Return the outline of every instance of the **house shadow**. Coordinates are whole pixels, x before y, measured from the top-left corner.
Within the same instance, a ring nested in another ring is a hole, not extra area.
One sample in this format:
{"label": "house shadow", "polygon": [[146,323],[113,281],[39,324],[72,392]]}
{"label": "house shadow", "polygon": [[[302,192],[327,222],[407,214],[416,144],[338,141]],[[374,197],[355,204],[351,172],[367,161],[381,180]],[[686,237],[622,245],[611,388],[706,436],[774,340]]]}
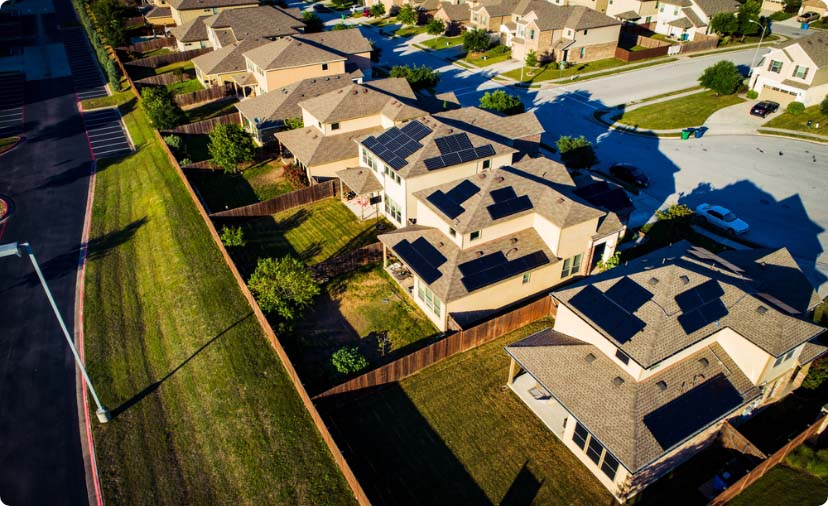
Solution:
{"label": "house shadow", "polygon": [[504,497],[498,506],[530,506],[533,502],[538,492],[543,484],[543,480],[539,480],[528,467],[529,461],[526,461],[521,468]]}

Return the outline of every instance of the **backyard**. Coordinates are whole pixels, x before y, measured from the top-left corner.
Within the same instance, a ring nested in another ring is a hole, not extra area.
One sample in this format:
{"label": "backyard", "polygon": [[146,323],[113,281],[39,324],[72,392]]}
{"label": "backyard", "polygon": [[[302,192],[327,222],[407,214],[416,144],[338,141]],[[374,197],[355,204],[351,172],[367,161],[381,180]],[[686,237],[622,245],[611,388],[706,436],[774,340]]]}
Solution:
{"label": "backyard", "polygon": [[[828,117],[820,112],[820,105],[807,107],[802,114],[796,115],[786,112],[774,118],[762,126],[768,127],[793,130],[824,135],[828,135]],[[810,127],[808,124],[809,120],[811,123]]]}
{"label": "backyard", "polygon": [[271,199],[275,197],[296,190],[284,177],[282,165],[277,161],[270,161],[261,163],[244,170],[241,174],[228,174],[220,170],[213,171],[207,170],[190,170],[187,174],[189,180],[195,186],[211,211],[218,211],[247,205]]}
{"label": "backyard", "polygon": [[828,482],[805,472],[799,471],[783,465],[778,465],[728,503],[731,506],[754,506],[759,505],[768,506],[809,505],[817,506],[823,504],[828,496]]}
{"label": "backyard", "polygon": [[717,96],[712,90],[689,95],[640,107],[632,110],[626,111],[621,115],[613,118],[617,121],[640,129],[651,130],[676,129],[688,127],[701,126],[711,114],[722,108],[741,103],[744,99],[736,95],[725,95]]}
{"label": "backyard", "polygon": [[613,499],[598,481],[556,437],[505,385],[509,363],[503,346],[551,325],[550,319],[534,323],[485,345],[447,359],[397,383],[322,400],[321,405],[333,433],[373,504],[556,504],[579,505],[614,504]]}
{"label": "backyard", "polygon": [[188,194],[174,170],[142,111],[131,103],[124,107],[124,118],[137,152],[116,161],[102,160],[98,165],[85,288],[85,349],[89,372],[115,419],[104,425],[93,422],[96,452],[104,498],[111,504],[179,505],[184,504],[355,504],[353,497],[282,366],[252,314]]}
{"label": "backyard", "polygon": [[234,97],[230,97],[217,100],[186,110],[185,113],[188,122],[191,123],[208,119],[230,113],[236,111],[235,104],[239,101]]}
{"label": "backyard", "polygon": [[189,79],[187,80],[181,81],[167,85],[167,89],[174,95],[180,94],[184,94],[202,90],[205,88],[197,79]]}

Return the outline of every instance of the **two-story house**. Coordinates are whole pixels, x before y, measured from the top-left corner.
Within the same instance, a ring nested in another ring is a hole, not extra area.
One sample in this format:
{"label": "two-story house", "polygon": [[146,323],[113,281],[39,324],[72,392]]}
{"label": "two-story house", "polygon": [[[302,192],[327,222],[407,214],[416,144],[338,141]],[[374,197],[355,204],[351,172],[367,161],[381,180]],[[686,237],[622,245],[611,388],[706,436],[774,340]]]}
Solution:
{"label": "two-story house", "polygon": [[180,51],[202,48],[208,48],[212,46],[208,36],[207,28],[204,22],[210,15],[205,15],[190,20],[184,23],[168,29],[168,33],[174,37],[176,41],[176,48]]}
{"label": "two-story house", "polygon": [[776,101],[784,106],[793,101],[801,102],[808,106],[818,104],[828,93],[828,36],[821,32],[816,32],[786,43],[780,47],[772,48],[752,70],[750,88],[759,92],[759,99]]}
{"label": "two-story house", "polygon": [[655,21],[658,11],[658,0],[612,0],[607,4],[606,14],[623,22],[636,24],[645,26],[652,29],[655,29]]}
{"label": "two-story house", "polygon": [[412,196],[416,206],[416,224],[403,227],[379,237],[385,248],[386,263],[399,261],[412,275],[407,284],[413,299],[440,330],[464,328],[506,307],[587,272],[593,252],[599,249],[607,256],[612,255],[625,227],[616,216],[574,197],[575,184],[564,166],[546,158],[528,158],[510,166],[480,171],[473,175],[414,192]]}
{"label": "two-story house", "polygon": [[207,29],[207,36],[211,46],[216,49],[251,38],[273,41],[286,36],[301,34],[306,24],[302,20],[302,15],[300,9],[285,9],[273,6],[260,6],[256,8],[226,10],[205,19],[204,24]]}
{"label": "two-story house", "polygon": [[716,14],[725,13],[735,14],[738,10],[740,5],[736,0],[658,0],[657,5],[658,11],[656,15],[654,32],[682,41],[690,41],[695,40],[698,34],[705,35],[711,33],[710,21]]}
{"label": "two-story house", "polygon": [[814,341],[825,330],[804,318],[819,299],[793,257],[785,248],[774,251],[732,251],[719,255],[682,241],[551,294],[558,307],[554,326],[506,347],[512,361],[507,381],[513,391],[582,462],[617,499],[625,501],[713,442],[725,419],[749,416],[756,408],[783,397],[802,382],[811,362],[827,349]]}
{"label": "two-story house", "polygon": [[169,0],[170,13],[175,22],[176,26],[181,26],[199,17],[214,15],[225,10],[257,7],[259,4],[259,0]]}

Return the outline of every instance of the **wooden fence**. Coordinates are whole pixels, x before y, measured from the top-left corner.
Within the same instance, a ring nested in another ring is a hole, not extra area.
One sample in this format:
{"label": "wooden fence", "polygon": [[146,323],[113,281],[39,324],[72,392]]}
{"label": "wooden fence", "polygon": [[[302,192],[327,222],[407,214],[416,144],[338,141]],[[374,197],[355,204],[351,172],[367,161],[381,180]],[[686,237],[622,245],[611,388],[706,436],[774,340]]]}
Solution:
{"label": "wooden fence", "polygon": [[126,66],[134,66],[139,67],[154,68],[175,63],[189,60],[212,51],[212,48],[199,48],[180,52],[175,52],[161,55],[138,59],[126,62]]}
{"label": "wooden fence", "polygon": [[539,319],[555,315],[557,309],[549,295],[498,317],[466,330],[461,331],[390,363],[368,372],[313,397],[317,399],[398,381],[455,354],[469,350],[529,324]]}
{"label": "wooden fence", "polygon": [[616,48],[615,53],[615,58],[620,59],[626,62],[630,62],[667,55],[670,46],[666,45],[661,47],[657,47],[636,51],[632,51],[619,47]]}
{"label": "wooden fence", "polygon": [[318,277],[322,277],[331,278],[366,265],[378,262],[383,259],[383,247],[380,241],[343,254],[338,255],[325,261],[311,267],[311,271]]}
{"label": "wooden fence", "polygon": [[225,86],[218,86],[183,94],[174,95],[173,101],[181,107],[185,107],[204,102],[215,100],[226,97],[233,93]]}
{"label": "wooden fence", "polygon": [[224,124],[241,124],[238,112],[233,112],[227,114],[188,124],[178,126],[172,129],[162,132],[166,135],[171,133],[180,134],[210,134],[217,125]]}
{"label": "wooden fence", "polygon": [[193,78],[190,72],[183,72],[180,76],[176,73],[170,72],[159,75],[151,76],[136,80],[135,83],[140,86],[164,86],[187,80],[191,80]]}
{"label": "wooden fence", "polygon": [[161,37],[125,46],[118,48],[130,52],[142,53],[142,52],[160,48],[171,47],[175,46],[175,37]]}
{"label": "wooden fence", "polygon": [[720,39],[716,36],[710,36],[698,33],[693,36],[696,40],[684,43],[680,45],[679,53],[687,53],[715,49],[718,45]]}
{"label": "wooden fence", "polygon": [[763,476],[770,470],[782,461],[789,453],[802,444],[808,439],[821,431],[828,420],[827,420],[828,415],[822,417],[797,436],[790,441],[785,446],[769,457],[743,477],[713,499],[709,504],[711,506],[722,506],[737,496],[746,488]]}
{"label": "wooden fence", "polygon": [[211,214],[210,218],[232,218],[269,216],[285,210],[315,202],[326,198],[338,196],[339,183],[336,178],[322,183],[281,195],[267,201]]}

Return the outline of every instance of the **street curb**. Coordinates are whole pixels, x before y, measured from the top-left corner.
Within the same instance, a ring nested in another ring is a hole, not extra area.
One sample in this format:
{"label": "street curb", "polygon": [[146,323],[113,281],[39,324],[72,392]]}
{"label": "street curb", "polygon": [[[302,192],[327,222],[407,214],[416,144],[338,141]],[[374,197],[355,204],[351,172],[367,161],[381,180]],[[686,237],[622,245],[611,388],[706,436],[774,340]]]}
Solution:
{"label": "street curb", "polygon": [[767,137],[776,137],[785,138],[791,140],[806,142],[813,144],[824,146],[828,143],[828,141],[822,141],[814,139],[809,139],[804,136],[795,136],[787,134],[780,132],[760,131],[764,129],[759,128],[755,135]]}

